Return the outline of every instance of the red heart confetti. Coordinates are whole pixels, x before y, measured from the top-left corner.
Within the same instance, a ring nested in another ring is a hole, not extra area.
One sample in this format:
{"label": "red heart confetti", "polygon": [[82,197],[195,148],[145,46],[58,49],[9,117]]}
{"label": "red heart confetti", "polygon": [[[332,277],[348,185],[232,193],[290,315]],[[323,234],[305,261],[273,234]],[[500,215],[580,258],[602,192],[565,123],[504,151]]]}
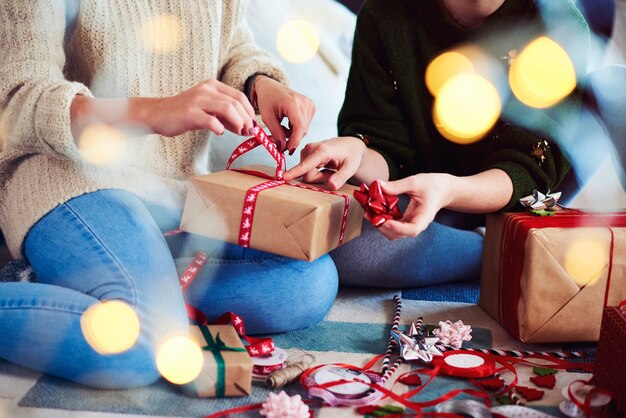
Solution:
{"label": "red heart confetti", "polygon": [[422,385],[422,382],[420,377],[416,374],[412,374],[405,376],[400,379],[400,382],[411,386],[418,386]]}
{"label": "red heart confetti", "polygon": [[534,401],[542,399],[545,393],[544,391],[536,389],[529,387],[521,386],[517,386],[516,389],[517,392],[528,401]]}
{"label": "red heart confetti", "polygon": [[544,376],[540,375],[538,376],[534,376],[530,377],[530,380],[538,386],[541,387],[552,389],[555,387],[556,381],[556,376],[554,375],[546,375]]}

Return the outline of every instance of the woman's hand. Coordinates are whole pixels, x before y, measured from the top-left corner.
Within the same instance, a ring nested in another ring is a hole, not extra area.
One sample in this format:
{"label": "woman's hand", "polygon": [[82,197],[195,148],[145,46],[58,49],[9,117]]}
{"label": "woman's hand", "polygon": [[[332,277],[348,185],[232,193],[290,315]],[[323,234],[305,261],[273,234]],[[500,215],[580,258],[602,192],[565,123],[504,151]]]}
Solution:
{"label": "woman's hand", "polygon": [[454,177],[448,174],[430,173],[416,175],[392,182],[380,182],[384,192],[393,195],[408,194],[410,201],[401,220],[386,220],[378,229],[384,236],[391,240],[410,237],[415,237],[425,230],[434,219],[439,210],[447,206],[450,202],[450,187]]}
{"label": "woman's hand", "polygon": [[129,106],[130,117],[143,124],[155,133],[170,137],[179,135],[189,131],[205,129],[221,135],[227,130],[239,135],[248,135],[253,126],[255,112],[245,94],[216,80],[208,80],[177,95],[164,98],[146,98],[130,99]]}
{"label": "woman's hand", "polygon": [[[303,181],[309,183],[327,183],[332,189],[336,190],[355,174],[359,168],[367,148],[360,139],[352,137],[339,137],[319,142],[307,144],[301,152],[301,162],[285,173],[285,180],[291,180],[303,175]],[[323,168],[330,169],[320,171]]]}
{"label": "woman's hand", "polygon": [[[292,90],[269,77],[258,75],[252,87],[258,106],[261,117],[269,129],[281,152],[289,148],[290,155],[294,152],[307,132],[316,110],[314,103],[307,97]],[[280,124],[285,116],[289,121],[289,128],[285,128]]]}

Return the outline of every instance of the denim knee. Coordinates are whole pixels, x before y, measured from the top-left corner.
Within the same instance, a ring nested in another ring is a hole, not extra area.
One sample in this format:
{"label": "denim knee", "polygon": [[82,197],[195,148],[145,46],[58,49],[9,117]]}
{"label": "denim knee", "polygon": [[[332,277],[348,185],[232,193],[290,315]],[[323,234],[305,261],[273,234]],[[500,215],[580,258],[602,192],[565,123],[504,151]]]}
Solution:
{"label": "denim knee", "polygon": [[124,353],[113,355],[103,355],[95,360],[81,372],[74,376],[63,376],[85,385],[102,389],[127,389],[141,387],[153,384],[160,379],[161,376],[156,367],[156,345],[144,341],[138,343],[128,351]]}
{"label": "denim knee", "polygon": [[338,289],[338,274],[335,265],[330,256],[326,255],[312,262],[292,261],[294,268],[300,270],[297,274],[297,280],[290,280],[295,285],[291,292],[284,293],[284,300],[277,302],[283,306],[278,309],[281,313],[274,314],[269,322],[273,328],[269,332],[277,333],[310,327],[323,319],[329,311],[335,300]]}

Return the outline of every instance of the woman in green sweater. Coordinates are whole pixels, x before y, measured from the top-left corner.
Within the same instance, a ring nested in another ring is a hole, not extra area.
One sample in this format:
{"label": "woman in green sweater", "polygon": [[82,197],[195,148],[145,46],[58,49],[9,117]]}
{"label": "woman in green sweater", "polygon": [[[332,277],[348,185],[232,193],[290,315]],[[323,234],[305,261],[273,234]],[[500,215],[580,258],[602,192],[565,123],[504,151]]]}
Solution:
{"label": "woman in green sweater", "polygon": [[[408,194],[409,201],[402,219],[386,222],[376,230],[366,224],[361,237],[331,254],[338,268],[341,282],[345,284],[408,287],[479,277],[482,253],[482,235],[471,230],[484,218],[470,215],[513,209],[520,198],[536,189],[545,192],[556,188],[570,167],[551,135],[559,130],[558,123],[577,106],[579,95],[575,93],[554,108],[541,111],[524,106],[511,95],[503,95],[503,110],[500,118],[482,140],[471,144],[456,144],[444,138],[433,122],[433,97],[426,86],[425,75],[428,64],[439,55],[465,43],[478,44],[506,75],[511,51],[520,51],[531,41],[544,33],[559,42],[567,40],[566,51],[576,39],[576,48],[585,49],[589,40],[588,28],[579,12],[566,0],[538,2],[531,0],[367,0],[359,13],[354,43],[352,63],[344,104],[339,117],[339,137],[308,145],[301,153],[302,161],[286,174],[289,179],[303,176],[307,182],[326,182],[335,189],[350,179],[358,184],[382,180],[385,191],[394,195]],[[562,24],[574,29],[575,37],[560,39]],[[580,77],[585,60],[574,57],[574,64]],[[533,121],[532,129],[520,125],[520,121]],[[466,229],[454,227],[460,219]]]}

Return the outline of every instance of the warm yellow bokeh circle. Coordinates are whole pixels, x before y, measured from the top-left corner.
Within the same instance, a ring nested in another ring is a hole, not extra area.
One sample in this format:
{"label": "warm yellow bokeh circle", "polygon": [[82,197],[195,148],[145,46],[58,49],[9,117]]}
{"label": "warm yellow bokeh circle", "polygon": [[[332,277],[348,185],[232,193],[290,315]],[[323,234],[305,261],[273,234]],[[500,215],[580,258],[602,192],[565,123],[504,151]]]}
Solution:
{"label": "warm yellow bokeh circle", "polygon": [[554,105],[572,92],[576,85],[576,73],[572,62],[563,48],[548,37],[543,36],[536,39],[523,49],[521,53],[513,60],[509,74],[509,82],[514,95],[523,103],[534,108],[546,108]]}
{"label": "warm yellow bokeh circle", "polygon": [[179,17],[168,13],[155,16],[143,23],[139,33],[140,40],[144,48],[150,51],[161,54],[170,52],[180,48],[184,40],[184,25]]}
{"label": "warm yellow bokeh circle", "polygon": [[79,148],[84,159],[94,164],[100,165],[113,163],[120,159],[125,151],[126,144],[122,132],[106,124],[97,123],[87,126],[83,131],[79,140]]}
{"label": "warm yellow bokeh circle", "polygon": [[157,351],[156,362],[157,368],[162,376],[172,383],[181,385],[191,382],[198,377],[203,367],[204,361],[202,351],[198,343],[186,336],[177,335],[169,338],[162,344]]}
{"label": "warm yellow bokeh circle", "polygon": [[277,35],[276,43],[279,52],[284,59],[290,62],[298,64],[303,63],[311,59],[317,52],[320,46],[320,41],[318,33],[314,25],[305,20],[292,20],[281,27]]}
{"label": "warm yellow bokeh circle", "polygon": [[470,59],[461,53],[454,51],[450,51],[442,54],[435,58],[427,67],[425,75],[425,80],[427,87],[432,95],[436,97],[444,84],[453,77],[462,73],[474,73],[475,69]]}
{"label": "warm yellow bokeh circle", "polygon": [[592,283],[600,274],[608,264],[609,260],[609,247],[607,243],[602,241],[598,238],[580,238],[573,242],[566,253],[565,264],[565,269],[577,285],[581,288]]}
{"label": "warm yellow bokeh circle", "polygon": [[451,78],[442,86],[435,100],[434,109],[434,119],[436,127],[443,136],[453,142],[461,144],[469,144],[482,138],[495,124],[501,114],[501,101],[500,96],[495,86],[485,78],[479,75],[471,73],[462,73]]}
{"label": "warm yellow bokeh circle", "polygon": [[95,351],[101,354],[115,354],[124,352],[131,348],[136,342],[138,338],[140,330],[140,322],[134,310],[127,304],[121,301],[114,300],[94,304],[84,312],[81,318],[81,329],[86,340]]}

